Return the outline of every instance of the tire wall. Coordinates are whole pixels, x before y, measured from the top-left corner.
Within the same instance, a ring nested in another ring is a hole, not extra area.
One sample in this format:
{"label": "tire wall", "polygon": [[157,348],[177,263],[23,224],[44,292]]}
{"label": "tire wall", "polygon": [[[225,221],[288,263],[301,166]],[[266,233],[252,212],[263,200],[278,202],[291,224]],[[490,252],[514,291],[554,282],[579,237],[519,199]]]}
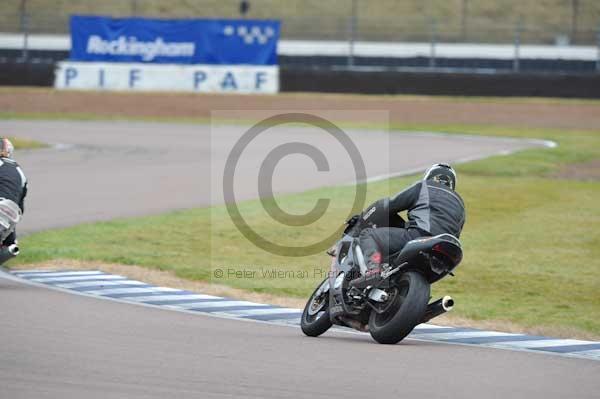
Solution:
{"label": "tire wall", "polygon": [[302,91],[313,91],[343,93],[348,92],[370,94],[414,94],[476,96],[502,96],[600,98],[600,74],[573,74],[495,73],[491,74],[428,72],[395,72],[391,71],[369,72],[341,70],[316,70],[289,68],[282,68],[280,73],[281,91],[297,92]]}

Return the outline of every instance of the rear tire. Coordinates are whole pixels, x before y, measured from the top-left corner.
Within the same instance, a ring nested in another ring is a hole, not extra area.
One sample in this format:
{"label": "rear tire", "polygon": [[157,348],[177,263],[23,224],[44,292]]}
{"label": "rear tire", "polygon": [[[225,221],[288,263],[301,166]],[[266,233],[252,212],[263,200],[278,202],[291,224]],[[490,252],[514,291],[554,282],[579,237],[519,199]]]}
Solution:
{"label": "rear tire", "polygon": [[372,311],[369,318],[369,331],[372,337],[378,342],[382,344],[395,344],[405,338],[422,320],[426,310],[430,295],[430,286],[422,274],[413,271],[402,274],[396,281],[397,289],[396,295],[389,299],[393,301],[387,311],[381,314]]}
{"label": "rear tire", "polygon": [[329,291],[324,294],[325,296],[319,306],[321,310],[315,314],[311,314],[311,306],[313,306],[315,299],[315,295],[322,285],[323,286],[329,279],[325,279],[321,284],[319,284],[307,302],[304,309],[301,320],[301,328],[304,334],[312,337],[316,337],[326,332],[332,325],[330,318],[329,307]]}

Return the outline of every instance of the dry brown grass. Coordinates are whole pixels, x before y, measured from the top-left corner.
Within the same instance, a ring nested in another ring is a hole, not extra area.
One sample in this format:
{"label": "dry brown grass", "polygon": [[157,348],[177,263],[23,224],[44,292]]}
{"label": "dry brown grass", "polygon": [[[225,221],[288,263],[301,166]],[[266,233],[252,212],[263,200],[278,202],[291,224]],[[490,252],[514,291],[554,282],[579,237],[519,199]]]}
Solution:
{"label": "dry brown grass", "polygon": [[554,177],[574,180],[589,181],[600,181],[600,159],[595,159],[588,162],[572,164],[563,166],[558,172],[553,175]]}
{"label": "dry brown grass", "polygon": [[308,110],[312,109],[331,110],[355,110],[355,117],[344,122],[365,124],[381,122],[378,120],[369,120],[370,114],[358,111],[368,110],[389,111],[391,126],[464,124],[563,129],[598,129],[600,125],[600,102],[585,100],[472,98],[421,96],[381,96],[310,93],[285,93],[274,96],[221,94],[209,95],[190,93],[138,93],[59,91],[44,88],[0,88],[0,116],[48,118],[64,118],[77,117],[85,119],[135,118],[151,120],[175,120],[208,121],[212,110],[229,110],[232,116],[234,111],[249,110]]}

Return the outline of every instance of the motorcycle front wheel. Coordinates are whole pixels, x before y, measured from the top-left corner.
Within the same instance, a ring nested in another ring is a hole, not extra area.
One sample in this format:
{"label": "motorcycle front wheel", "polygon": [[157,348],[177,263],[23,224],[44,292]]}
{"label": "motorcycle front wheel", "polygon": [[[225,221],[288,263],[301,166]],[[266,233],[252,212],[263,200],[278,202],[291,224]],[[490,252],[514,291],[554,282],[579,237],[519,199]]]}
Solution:
{"label": "motorcycle front wheel", "polygon": [[407,272],[400,276],[395,280],[387,291],[389,296],[388,300],[379,307],[380,313],[372,311],[369,318],[369,331],[372,337],[378,342],[384,344],[395,344],[405,338],[421,321],[425,313],[430,295],[430,286],[422,274],[413,271]]}
{"label": "motorcycle front wheel", "polygon": [[305,335],[313,337],[317,337],[327,331],[332,325],[329,313],[329,291],[325,292],[320,295],[316,295],[319,291],[321,287],[325,285],[328,281],[326,278],[315,290],[305,306],[301,320],[301,328]]}

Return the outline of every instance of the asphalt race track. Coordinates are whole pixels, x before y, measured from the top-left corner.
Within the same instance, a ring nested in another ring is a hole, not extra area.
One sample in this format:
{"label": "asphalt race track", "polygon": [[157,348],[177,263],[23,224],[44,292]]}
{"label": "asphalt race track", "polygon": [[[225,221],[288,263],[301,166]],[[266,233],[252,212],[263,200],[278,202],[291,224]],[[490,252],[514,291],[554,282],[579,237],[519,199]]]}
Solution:
{"label": "asphalt race track", "polygon": [[192,315],[100,300],[0,280],[0,316],[2,333],[0,375],[0,398],[166,398],[223,398],[227,397],[284,398],[378,397],[471,398],[597,398],[600,363],[596,362],[525,353],[408,340],[399,345],[385,346],[373,343],[369,336],[331,333],[317,339],[305,337],[295,328]]}
{"label": "asphalt race track", "polygon": [[[600,387],[600,362],[520,352],[407,340],[397,346],[376,345],[368,335],[329,333],[318,339],[304,337],[297,328],[238,321],[99,300],[38,287],[0,278],[0,398],[146,398],[151,397],[200,398],[253,397],[259,398],[334,397],[361,397],[488,398],[597,398]],[[219,172],[231,146],[242,130],[226,126],[212,136],[206,126],[111,122],[37,122],[1,121],[0,131],[4,134],[34,138],[64,146],[16,154],[31,181],[31,193],[22,231],[28,232],[89,221],[146,214],[219,202]],[[456,138],[440,136],[394,135],[354,132],[349,133],[361,148],[370,177],[406,172],[438,160],[451,161],[515,150],[535,143],[475,138]],[[331,173],[307,173],[303,168],[283,163],[274,182],[275,192],[292,192],[327,184],[352,181],[353,172],[333,167],[344,162],[342,154],[339,159],[330,158]],[[255,194],[249,166],[236,189],[240,198],[251,198]],[[402,149],[403,157],[381,157],[381,147]],[[249,164],[260,162],[260,151],[249,152]],[[298,136],[291,128],[281,137],[284,141]],[[321,138],[316,132],[310,141],[314,144]],[[203,138],[212,137],[209,145]]]}
{"label": "asphalt race track", "polygon": [[[16,157],[30,180],[30,197],[27,201],[26,215],[19,227],[21,233],[119,217],[143,215],[222,202],[222,171],[232,146],[246,130],[245,126],[226,126],[211,130],[210,126],[204,125],[125,122],[0,121],[0,134],[36,139],[59,147],[17,153]],[[542,143],[492,138],[464,137],[349,131],[349,135],[360,151],[370,178],[417,169],[423,170],[434,162],[463,160],[473,157],[484,157],[501,152],[517,150]],[[236,198],[244,199],[257,197],[257,170],[267,153],[278,143],[304,141],[313,144],[328,157],[330,172],[317,172],[313,161],[305,156],[290,156],[278,164],[273,184],[275,193],[303,191],[312,188],[355,181],[354,170],[347,154],[328,134],[316,129],[288,128],[277,130],[263,140],[256,140],[242,158],[236,172]]]}

